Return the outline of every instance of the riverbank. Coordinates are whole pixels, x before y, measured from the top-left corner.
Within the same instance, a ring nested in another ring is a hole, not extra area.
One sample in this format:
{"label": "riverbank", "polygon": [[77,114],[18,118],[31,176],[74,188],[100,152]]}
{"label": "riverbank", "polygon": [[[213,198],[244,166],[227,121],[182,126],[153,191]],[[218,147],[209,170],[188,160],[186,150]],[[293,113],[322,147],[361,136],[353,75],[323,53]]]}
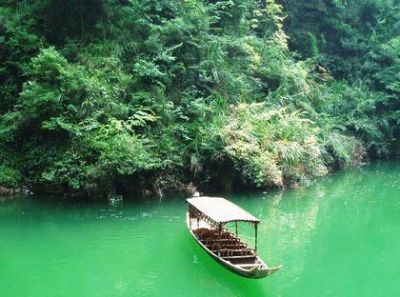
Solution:
{"label": "riverbank", "polygon": [[[340,169],[336,168],[326,172],[327,173],[311,180],[307,179],[300,184],[298,183],[282,187],[276,187],[259,188],[242,183],[239,174],[236,178],[237,185],[233,185],[234,179],[230,180],[226,178],[232,175],[225,174],[218,180],[210,181],[208,185],[203,184],[202,188],[191,182],[187,184],[179,183],[179,188],[168,187],[168,191],[164,191],[162,188],[158,188],[157,191],[134,189],[135,190],[126,190],[118,192],[114,190],[112,193],[101,193],[97,196],[92,196],[85,192],[66,193],[54,191],[42,191],[34,192],[24,187],[24,190],[18,189],[12,189],[4,188],[4,192],[0,192],[0,199],[4,201],[9,200],[18,199],[26,197],[42,197],[46,200],[59,199],[80,202],[91,201],[96,202],[107,201],[111,203],[123,201],[136,200],[167,200],[175,197],[180,197],[184,199],[191,196],[197,191],[206,195],[218,195],[221,193],[229,193],[232,195],[245,195],[252,192],[259,193],[273,193],[279,191],[304,190],[316,183],[328,179],[333,175],[342,174],[356,170],[361,170],[366,166],[370,166],[370,161],[356,166]],[[383,164],[392,162],[396,163],[398,159],[382,161],[375,160],[371,164]],[[52,198],[44,198],[46,197],[54,197]],[[126,183],[130,182],[125,180]]]}

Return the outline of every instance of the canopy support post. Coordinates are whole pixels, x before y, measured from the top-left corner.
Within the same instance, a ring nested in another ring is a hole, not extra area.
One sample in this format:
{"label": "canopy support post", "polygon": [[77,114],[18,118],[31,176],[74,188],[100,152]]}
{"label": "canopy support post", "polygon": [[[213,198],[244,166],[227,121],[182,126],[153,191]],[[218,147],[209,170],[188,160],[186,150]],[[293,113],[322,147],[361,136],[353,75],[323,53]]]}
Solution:
{"label": "canopy support post", "polygon": [[235,222],[235,232],[237,238],[238,236],[238,225],[236,220]]}
{"label": "canopy support post", "polygon": [[258,225],[256,222],[254,226],[255,226],[255,252],[257,252],[257,231]]}
{"label": "canopy support post", "polygon": [[222,256],[221,255],[221,237],[222,225],[220,222],[218,225],[218,257]]}

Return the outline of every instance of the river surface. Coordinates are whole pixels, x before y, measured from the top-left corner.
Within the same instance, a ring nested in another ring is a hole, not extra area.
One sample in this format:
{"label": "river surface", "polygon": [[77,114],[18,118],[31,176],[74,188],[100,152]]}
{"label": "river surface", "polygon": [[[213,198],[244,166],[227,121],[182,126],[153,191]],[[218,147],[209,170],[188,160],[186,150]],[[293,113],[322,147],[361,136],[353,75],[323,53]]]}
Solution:
{"label": "river surface", "polygon": [[[334,174],[317,182],[309,188],[277,192],[225,195],[261,219],[259,234],[259,255],[270,265],[284,264],[282,270],[267,278],[260,280],[248,280],[233,274],[215,262],[199,247],[186,230],[185,221],[186,206],[182,199],[174,198],[162,201],[157,200],[108,204],[104,203],[73,203],[50,198],[43,200],[31,198],[0,202],[0,297],[61,297],[174,296],[224,297],[229,296],[283,296],[336,296],[400,296],[400,162],[373,163],[363,168]],[[248,236],[246,228],[238,229]]]}

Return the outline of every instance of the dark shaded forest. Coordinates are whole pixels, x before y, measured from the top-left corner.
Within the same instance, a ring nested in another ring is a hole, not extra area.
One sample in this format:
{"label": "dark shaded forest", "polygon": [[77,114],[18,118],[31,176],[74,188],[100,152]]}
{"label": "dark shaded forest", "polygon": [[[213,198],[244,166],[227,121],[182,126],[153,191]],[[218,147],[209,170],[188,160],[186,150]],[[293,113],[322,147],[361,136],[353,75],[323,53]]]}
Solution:
{"label": "dark shaded forest", "polygon": [[200,191],[254,189],[303,185],[333,170],[362,165],[369,159],[396,157],[399,146],[400,92],[400,0],[314,0],[308,1],[240,0],[218,1],[192,0],[70,0],[0,0],[0,186],[4,193],[26,188],[36,193],[63,193],[67,196],[103,197],[112,194],[158,194],[196,189]]}

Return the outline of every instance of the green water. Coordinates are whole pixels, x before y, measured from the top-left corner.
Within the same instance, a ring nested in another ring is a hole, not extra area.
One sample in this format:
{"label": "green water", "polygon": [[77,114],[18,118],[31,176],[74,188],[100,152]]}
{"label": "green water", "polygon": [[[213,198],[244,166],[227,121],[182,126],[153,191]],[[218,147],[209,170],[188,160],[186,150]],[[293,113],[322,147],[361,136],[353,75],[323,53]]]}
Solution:
{"label": "green water", "polygon": [[185,204],[180,200],[133,202],[118,205],[102,204],[84,204],[27,199],[0,202],[0,297],[113,296],[283,296],[400,296],[400,162],[387,162],[368,166],[362,169],[335,174],[322,180],[309,188],[284,192],[264,193],[229,196],[234,201],[257,216],[262,220],[259,235],[259,254],[270,264],[285,264],[282,270],[268,278],[260,280],[248,280],[237,276],[226,270],[207,256],[188,234],[185,224]]}

